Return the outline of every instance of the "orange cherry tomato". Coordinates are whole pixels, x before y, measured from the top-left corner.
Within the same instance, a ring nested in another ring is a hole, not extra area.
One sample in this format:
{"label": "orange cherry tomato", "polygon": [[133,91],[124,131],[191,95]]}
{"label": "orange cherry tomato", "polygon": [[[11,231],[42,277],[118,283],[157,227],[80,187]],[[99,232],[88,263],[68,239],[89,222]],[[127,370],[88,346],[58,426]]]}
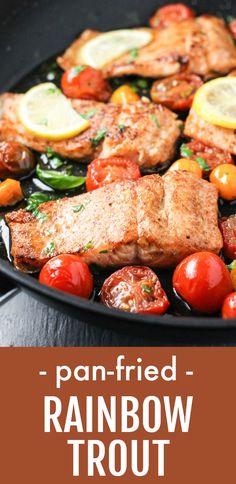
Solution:
{"label": "orange cherry tomato", "polygon": [[173,286],[177,293],[194,309],[203,313],[210,314],[219,311],[226,296],[232,292],[232,284],[230,274],[226,266],[220,257],[210,252],[199,252],[185,258],[176,268],[173,277]]}
{"label": "orange cherry tomato", "polygon": [[202,176],[202,169],[197,161],[185,158],[183,158],[176,161],[170,166],[169,171],[175,171],[173,170],[182,171],[186,171],[190,172],[194,174],[199,178],[203,177]]}
{"label": "orange cherry tomato", "polygon": [[6,179],[4,182],[0,183],[0,207],[6,207],[4,206],[14,205],[18,202],[24,198],[20,183],[19,181],[12,179]]}
{"label": "orange cherry tomato", "polygon": [[116,104],[125,104],[134,103],[140,100],[140,96],[132,90],[132,88],[128,85],[122,85],[114,91],[110,99],[110,102]]}
{"label": "orange cherry tomato", "polygon": [[222,310],[222,315],[223,319],[236,319],[236,292],[233,292],[227,296],[223,303]]}
{"label": "orange cherry tomato", "polygon": [[47,262],[42,269],[39,276],[39,281],[44,284],[58,290],[88,299],[90,297],[93,290],[93,277],[86,263],[81,260],[79,256],[70,254],[65,254],[54,257]]}
{"label": "orange cherry tomato", "polygon": [[225,164],[217,166],[210,175],[210,182],[216,185],[218,189],[220,197],[227,200],[232,200],[236,199],[236,166],[231,164]]}

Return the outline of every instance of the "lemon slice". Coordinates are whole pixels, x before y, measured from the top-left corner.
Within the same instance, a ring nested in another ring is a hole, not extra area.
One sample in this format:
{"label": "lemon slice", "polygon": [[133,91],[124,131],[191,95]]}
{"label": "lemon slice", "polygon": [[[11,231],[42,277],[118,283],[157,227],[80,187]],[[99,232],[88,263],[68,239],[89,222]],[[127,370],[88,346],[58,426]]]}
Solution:
{"label": "lemon slice", "polygon": [[205,84],[196,92],[193,103],[193,108],[202,119],[211,124],[227,128],[236,129],[236,77],[225,77],[224,78],[220,78],[210,81]]}
{"label": "lemon slice", "polygon": [[61,140],[71,138],[85,130],[90,126],[89,122],[80,116],[72,107],[71,103],[53,83],[43,83],[32,88],[23,96],[19,105],[19,114],[20,120],[27,131],[40,138],[51,140]]}
{"label": "lemon slice", "polygon": [[123,29],[119,30],[111,31],[98,35],[84,44],[79,53],[79,60],[88,65],[95,68],[102,68],[103,66],[133,49],[138,49],[148,44],[153,39],[153,35],[150,30],[132,29]]}

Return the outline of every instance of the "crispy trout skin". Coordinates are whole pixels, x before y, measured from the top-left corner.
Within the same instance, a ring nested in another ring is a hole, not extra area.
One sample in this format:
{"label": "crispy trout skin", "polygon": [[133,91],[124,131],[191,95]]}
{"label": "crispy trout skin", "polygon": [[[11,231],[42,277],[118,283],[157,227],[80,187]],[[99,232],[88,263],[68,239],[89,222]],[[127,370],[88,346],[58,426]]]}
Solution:
{"label": "crispy trout skin", "polygon": [[87,264],[95,263],[102,267],[121,266],[132,264],[144,264],[153,267],[174,267],[186,256],[198,251],[208,250],[218,254],[222,247],[222,238],[218,227],[217,190],[213,185],[186,172],[170,172],[162,177],[155,175],[146,176],[134,182],[125,182],[108,185],[92,192],[73,197],[45,203],[40,205],[40,211],[47,216],[45,222],[41,223],[30,213],[25,210],[14,211],[5,216],[10,228],[12,240],[12,255],[17,269],[30,272],[39,270],[50,257],[64,253],[79,254]]}

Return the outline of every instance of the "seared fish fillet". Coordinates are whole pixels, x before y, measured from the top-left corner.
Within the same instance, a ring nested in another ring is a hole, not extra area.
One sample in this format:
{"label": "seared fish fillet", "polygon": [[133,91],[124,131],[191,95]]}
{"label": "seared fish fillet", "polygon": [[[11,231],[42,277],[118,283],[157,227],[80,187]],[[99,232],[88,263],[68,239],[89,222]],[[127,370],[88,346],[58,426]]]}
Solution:
{"label": "seared fish fillet", "polygon": [[[130,53],[123,55],[117,59],[107,64],[103,68],[103,73],[106,78],[134,74],[146,77],[166,77],[184,71],[200,75],[206,80],[219,74],[225,74],[236,67],[236,49],[233,40],[228,31],[223,20],[212,16],[201,16],[194,19],[191,19],[174,24],[162,30],[154,29],[145,29],[152,33],[153,39],[149,44],[139,49],[137,58],[132,61],[130,58]],[[65,52],[58,60],[59,65],[64,69],[79,65],[84,63],[82,52],[83,45],[91,39],[102,33],[90,30],[86,30],[82,34]]]}
{"label": "seared fish fillet", "polygon": [[218,148],[229,152],[232,154],[236,155],[236,133],[234,129],[230,129],[218,126],[212,125],[208,123],[198,116],[194,109],[192,108],[186,121],[185,125],[184,134],[191,138],[197,139],[209,146]]}
{"label": "seared fish fillet", "polygon": [[[41,139],[32,135],[25,130],[18,117],[18,107],[22,94],[8,94],[0,95],[0,140],[16,140],[39,152],[45,152],[48,146],[61,156],[73,159],[90,159],[98,156],[107,157],[111,155],[126,156],[132,159],[141,167],[152,167],[169,161],[174,155],[176,142],[180,134],[180,130],[176,115],[166,108],[152,103],[136,103],[123,106],[99,103],[93,101],[77,100],[72,101],[73,106],[80,114],[95,113],[90,118],[90,128],[79,135],[68,140],[54,142]],[[95,147],[93,141],[101,128],[106,128],[106,135]]]}
{"label": "seared fish fillet", "polygon": [[108,185],[95,191],[70,198],[40,204],[40,211],[48,217],[43,224],[29,212],[22,210],[9,213],[5,218],[11,230],[12,246],[11,252],[16,267],[24,271],[34,271],[41,268],[45,262],[55,255],[66,253],[79,254],[88,264],[95,263],[103,267],[136,264],[143,264],[155,267],[173,267],[186,256],[197,251],[206,250],[218,253],[222,247],[222,237],[218,228],[217,211],[217,190],[215,186],[189,173],[173,171],[161,177],[157,175],[149,175],[138,180]]}

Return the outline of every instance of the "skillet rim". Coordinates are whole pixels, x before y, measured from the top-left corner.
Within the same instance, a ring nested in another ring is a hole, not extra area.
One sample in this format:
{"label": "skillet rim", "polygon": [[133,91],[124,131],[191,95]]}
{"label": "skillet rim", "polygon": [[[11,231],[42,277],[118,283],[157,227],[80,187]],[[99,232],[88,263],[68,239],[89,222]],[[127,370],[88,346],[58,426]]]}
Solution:
{"label": "skillet rim", "polygon": [[11,263],[0,258],[0,274],[4,275],[24,290],[25,289],[35,294],[41,295],[43,299],[52,300],[58,303],[68,305],[94,315],[98,314],[106,319],[110,318],[118,321],[119,320],[134,326],[135,324],[159,327],[181,329],[217,330],[215,329],[231,330],[236,328],[236,319],[226,320],[219,317],[209,317],[205,316],[201,317],[187,316],[182,317],[178,316],[167,315],[161,316],[143,315],[121,311],[109,308],[97,302],[80,298],[54,289],[42,284],[31,276],[23,273],[12,267]]}

